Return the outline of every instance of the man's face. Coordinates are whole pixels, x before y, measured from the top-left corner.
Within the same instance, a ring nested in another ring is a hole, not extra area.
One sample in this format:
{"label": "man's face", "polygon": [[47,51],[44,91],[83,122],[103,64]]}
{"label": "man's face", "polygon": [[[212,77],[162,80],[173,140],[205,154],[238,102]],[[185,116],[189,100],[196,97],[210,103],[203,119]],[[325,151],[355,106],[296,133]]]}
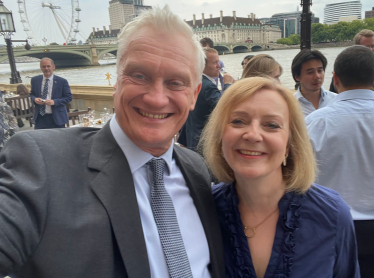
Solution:
{"label": "man's face", "polygon": [[135,144],[141,149],[155,156],[160,156],[169,148],[173,138],[185,122],[190,111],[194,109],[196,100],[201,87],[201,82],[196,88],[195,59],[196,55],[191,42],[181,35],[175,34],[171,35],[160,33],[152,28],[143,28],[130,38],[130,42],[127,50],[119,65],[121,72],[117,78],[118,85],[114,99],[116,118],[121,128],[131,140]]}
{"label": "man's face", "polygon": [[44,76],[47,78],[48,78],[52,75],[55,68],[55,64],[54,66],[51,61],[47,59],[45,59],[41,61],[40,64],[41,71],[42,71]]}
{"label": "man's face", "polygon": [[360,40],[360,45],[362,45],[368,47],[374,52],[374,36],[372,37],[362,37]]}
{"label": "man's face", "polygon": [[319,92],[324,80],[324,76],[325,72],[324,73],[323,65],[321,61],[317,59],[312,59],[302,64],[302,66],[300,76],[295,76],[296,80],[300,82],[301,90],[302,93],[313,92]]}
{"label": "man's face", "polygon": [[244,59],[242,63],[242,68],[244,69],[249,61],[248,59]]}
{"label": "man's face", "polygon": [[218,77],[219,75],[219,71],[220,67],[219,62],[219,58],[218,53],[208,53],[210,52],[206,53],[206,62],[205,67],[203,73],[212,78]]}

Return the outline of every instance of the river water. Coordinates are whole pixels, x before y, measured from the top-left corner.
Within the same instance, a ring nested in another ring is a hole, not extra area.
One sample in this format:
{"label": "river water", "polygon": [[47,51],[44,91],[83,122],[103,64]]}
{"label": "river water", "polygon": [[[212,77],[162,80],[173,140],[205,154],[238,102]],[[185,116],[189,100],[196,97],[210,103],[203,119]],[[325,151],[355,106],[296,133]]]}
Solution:
{"label": "river water", "polygon": [[[273,57],[283,68],[283,73],[280,79],[283,85],[293,90],[295,82],[292,77],[291,70],[291,64],[294,57],[299,51],[299,49],[288,49],[286,50],[279,50],[243,53],[225,55],[221,55],[220,58],[225,64],[225,69],[236,79],[241,75],[242,71],[241,62],[246,55],[253,54],[267,54]],[[79,85],[109,85],[105,75],[110,72],[112,79],[112,85],[115,83],[116,73],[115,59],[99,61],[102,66],[96,67],[83,67],[56,69],[54,73],[66,79],[67,79],[70,84]],[[325,73],[325,80],[323,85],[325,89],[328,89],[331,82],[333,67],[334,62],[337,56],[346,47],[335,47],[331,48],[326,48],[318,49],[326,56],[328,63]],[[23,83],[30,83],[30,77],[31,77],[41,74],[38,62],[33,62],[31,63],[17,63],[17,69],[20,73]],[[0,83],[9,83],[10,73],[10,68],[8,64],[0,64]]]}

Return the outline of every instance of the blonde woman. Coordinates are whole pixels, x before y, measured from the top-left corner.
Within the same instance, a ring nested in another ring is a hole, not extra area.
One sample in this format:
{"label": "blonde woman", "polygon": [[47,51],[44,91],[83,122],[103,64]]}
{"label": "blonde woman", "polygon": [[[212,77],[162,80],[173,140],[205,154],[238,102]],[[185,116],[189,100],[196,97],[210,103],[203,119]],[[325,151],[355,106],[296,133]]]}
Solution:
{"label": "blonde woman", "polygon": [[216,178],[224,183],[212,187],[223,235],[226,277],[286,278],[315,277],[321,278],[334,277],[346,278],[359,277],[359,271],[353,222],[348,207],[337,192],[313,183],[315,179],[316,164],[300,108],[292,93],[270,78],[254,77],[241,80],[232,85],[221,98],[211,116],[202,136],[201,146],[206,160]]}
{"label": "blonde woman", "polygon": [[259,54],[249,60],[245,67],[243,71],[242,78],[255,77],[257,76],[270,77],[274,79],[278,82],[280,82],[280,77],[283,71],[283,70],[280,64],[274,60],[274,58],[268,55],[264,54]]}

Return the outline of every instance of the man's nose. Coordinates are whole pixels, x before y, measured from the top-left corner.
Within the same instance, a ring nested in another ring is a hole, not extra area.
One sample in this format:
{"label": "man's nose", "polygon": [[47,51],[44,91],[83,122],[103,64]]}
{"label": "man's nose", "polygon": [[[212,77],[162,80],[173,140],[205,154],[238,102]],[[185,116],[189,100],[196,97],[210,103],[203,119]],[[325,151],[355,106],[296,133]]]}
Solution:
{"label": "man's nose", "polygon": [[[161,108],[167,105],[169,101],[167,88],[165,86],[162,80],[156,80],[150,87],[149,91],[144,95],[143,99],[144,103],[154,109]],[[152,111],[155,112],[157,111]]]}

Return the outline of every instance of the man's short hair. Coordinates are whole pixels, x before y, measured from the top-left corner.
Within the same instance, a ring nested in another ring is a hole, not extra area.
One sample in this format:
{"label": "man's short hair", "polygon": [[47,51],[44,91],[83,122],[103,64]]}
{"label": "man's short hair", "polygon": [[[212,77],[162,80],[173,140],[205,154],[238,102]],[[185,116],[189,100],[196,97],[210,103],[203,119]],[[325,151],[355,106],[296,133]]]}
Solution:
{"label": "man's short hair", "polygon": [[337,57],[334,64],[334,70],[335,74],[339,77],[341,85],[346,88],[350,88],[366,86],[372,86],[374,81],[374,54],[371,49],[361,45],[356,45],[347,48],[340,53]]}
{"label": "man's short hair", "polygon": [[256,55],[247,55],[247,57],[246,55],[241,63],[242,67],[244,65],[244,61],[247,60],[249,61],[251,59]]}
{"label": "man's short hair", "polygon": [[282,166],[282,170],[283,178],[286,183],[286,191],[306,192],[314,181],[317,169],[312,147],[309,139],[302,112],[299,103],[293,95],[288,89],[271,79],[262,77],[252,77],[239,80],[229,87],[222,96],[217,105],[211,114],[200,138],[198,149],[202,151],[205,159],[214,176],[220,181],[226,183],[235,181],[234,173],[223,156],[222,153],[222,143],[223,131],[231,113],[235,107],[262,89],[267,89],[275,91],[282,96],[287,103],[290,121],[289,126],[290,130],[288,143],[289,153],[286,166]]}
{"label": "man's short hair", "polygon": [[369,38],[374,36],[374,32],[372,30],[366,29],[361,30],[359,33],[358,32],[355,36],[353,40],[356,45],[360,45],[361,38],[364,37],[369,37]]}
{"label": "man's short hair", "polygon": [[300,76],[301,74],[302,65],[306,62],[314,59],[319,60],[322,62],[323,70],[325,71],[327,64],[327,60],[325,56],[320,52],[318,50],[314,50],[304,49],[299,52],[294,58],[291,65],[292,75],[295,82],[298,82],[295,77]]}
{"label": "man's short hair", "polygon": [[170,10],[167,4],[163,8],[155,7],[150,10],[143,11],[141,15],[126,25],[122,30],[119,36],[118,40],[117,63],[117,75],[120,76],[122,72],[121,60],[126,56],[127,49],[133,35],[136,35],[137,31],[143,28],[152,28],[156,30],[171,35],[176,34],[180,34],[187,38],[190,42],[195,51],[195,56],[190,59],[194,59],[195,71],[194,75],[196,82],[196,86],[201,82],[201,78],[205,65],[205,56],[200,44],[193,32],[190,26],[176,15],[170,11]]}
{"label": "man's short hair", "polygon": [[200,40],[200,44],[204,47],[210,46],[208,47],[212,48],[214,47],[214,43],[213,42],[210,38],[206,37]]}
{"label": "man's short hair", "polygon": [[[217,53],[218,55],[218,51],[216,49],[208,47],[204,47],[203,50],[206,56],[207,56],[207,53]],[[205,65],[207,62],[207,58],[205,58]]]}
{"label": "man's short hair", "polygon": [[45,57],[40,60],[40,64],[43,62],[41,61],[47,60],[51,62],[51,65],[55,65],[53,60],[51,58]]}

